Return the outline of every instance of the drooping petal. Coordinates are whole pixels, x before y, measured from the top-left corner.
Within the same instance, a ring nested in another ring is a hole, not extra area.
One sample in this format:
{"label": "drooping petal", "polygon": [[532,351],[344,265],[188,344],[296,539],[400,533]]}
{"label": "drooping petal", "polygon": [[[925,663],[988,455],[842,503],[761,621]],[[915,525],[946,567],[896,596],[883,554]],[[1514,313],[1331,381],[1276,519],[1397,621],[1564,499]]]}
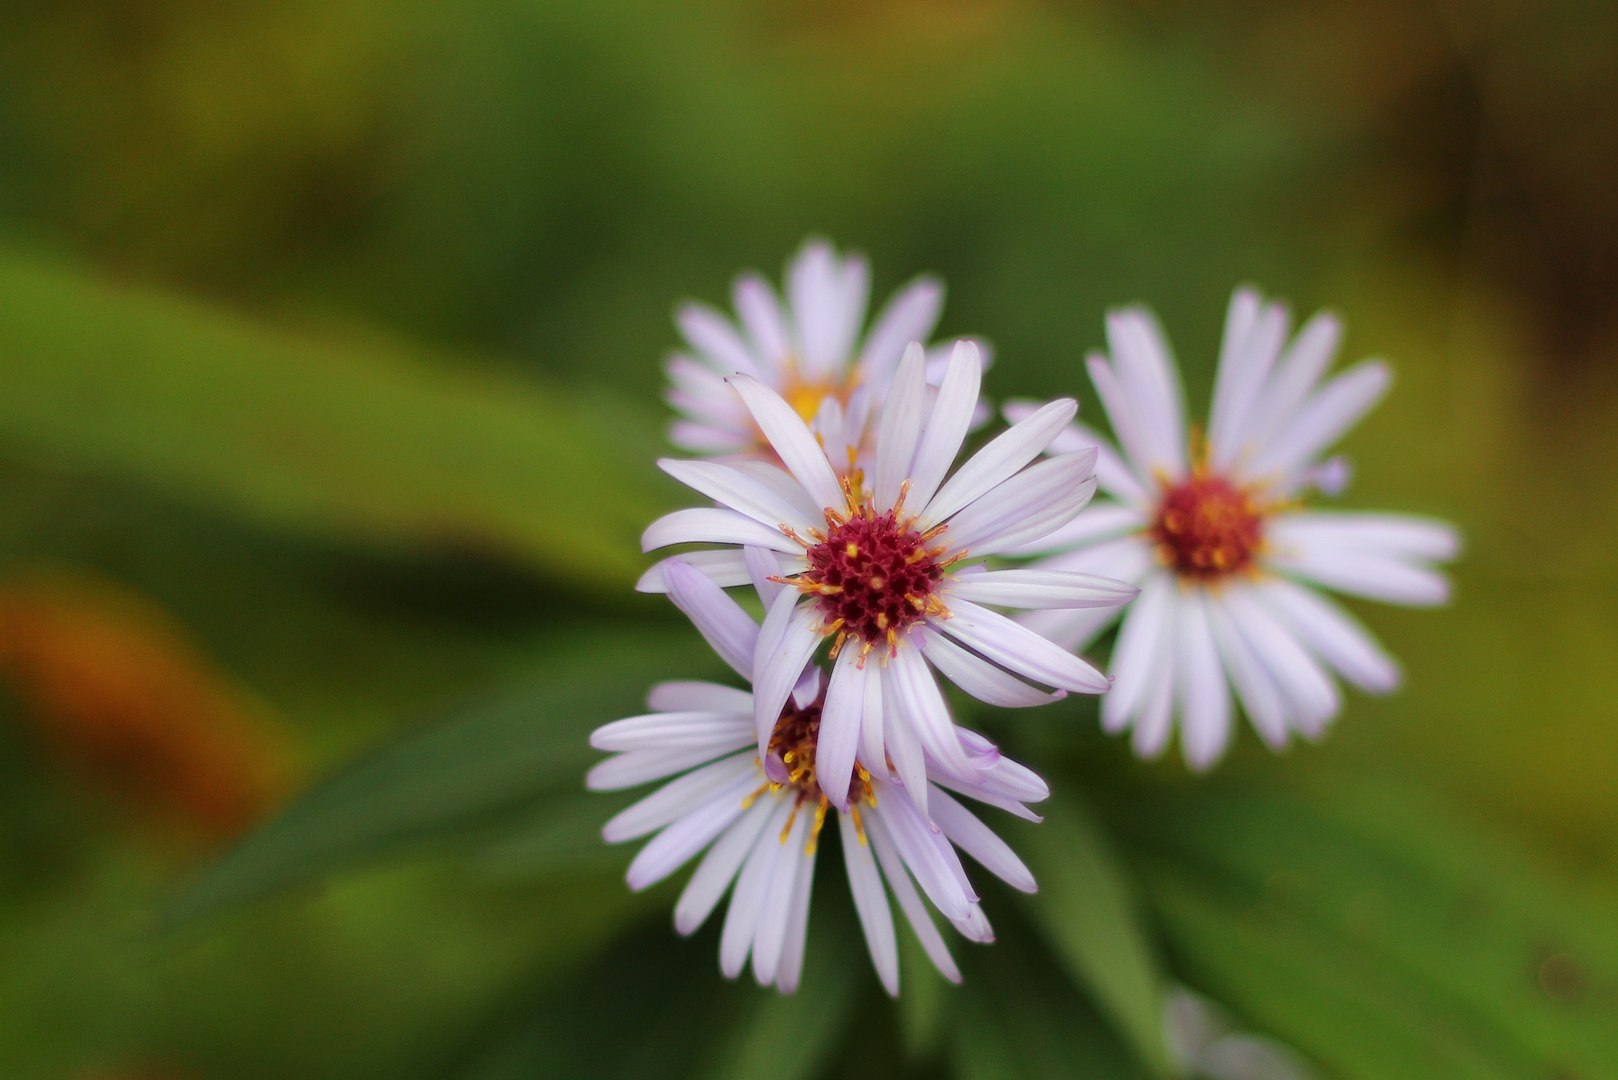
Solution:
{"label": "drooping petal", "polygon": [[1005,841],[968,810],[945,792],[935,789],[931,794],[933,820],[950,840],[1009,885],[1025,893],[1037,892],[1037,884],[1031,872]]}
{"label": "drooping petal", "polygon": [[1222,661],[1240,698],[1243,707],[1257,732],[1266,744],[1276,751],[1285,748],[1290,731],[1287,715],[1287,705],[1274,681],[1233,624],[1222,603],[1212,600],[1207,607],[1210,627]]}
{"label": "drooping petal", "polygon": [[[676,562],[696,568],[722,589],[747,584],[750,580],[742,551],[734,549],[716,549],[691,551],[660,561],[647,570],[636,583],[636,590],[643,593],[665,593],[669,590],[666,575],[669,566]],[[783,575],[800,572],[803,562],[802,558],[793,560],[783,560]]]}
{"label": "drooping petal", "polygon": [[675,908],[674,920],[677,931],[684,936],[694,933],[706,920],[735,877],[744,860],[751,852],[759,839],[767,821],[779,805],[777,799],[761,798],[749,806],[709,850],[683,891]]}
{"label": "drooping petal", "polygon": [[865,827],[883,873],[900,907],[927,954],[941,974],[952,983],[960,983],[963,979],[943,939],[927,910],[883,821],[881,812],[872,812],[865,817]]}
{"label": "drooping petal", "polygon": [[1110,667],[1114,679],[1113,688],[1101,701],[1103,728],[1109,732],[1119,732],[1140,712],[1157,681],[1171,681],[1172,672],[1164,668],[1162,657],[1172,651],[1173,620],[1176,606],[1176,586],[1171,574],[1154,573],[1143,582],[1140,596],[1126,612],[1114,649]]}
{"label": "drooping petal", "polygon": [[795,877],[795,886],[775,982],[778,990],[784,994],[793,994],[799,985],[804,957],[810,904],[816,861],[813,853],[804,849],[798,857],[801,864]]}
{"label": "drooping petal", "polygon": [[[763,897],[752,949],[752,963],[755,979],[762,985],[769,985],[775,981],[796,892],[796,880],[806,869],[803,854],[810,813],[801,805],[792,817],[784,839],[775,840],[781,849],[777,855],[771,876]],[[768,844],[772,839],[765,836],[764,841]]]}
{"label": "drooping petal", "polygon": [[721,935],[720,964],[722,973],[728,978],[734,978],[740,973],[752,948],[766,892],[774,876],[775,865],[784,847],[777,839],[794,807],[794,799],[784,798],[774,802],[774,808],[748,854],[735,886]]}
{"label": "drooping petal", "polygon": [[856,828],[851,814],[838,814],[845,863],[853,899],[872,961],[882,984],[891,997],[899,994],[899,978],[896,936],[886,892],[868,840]]}
{"label": "drooping petal", "polygon": [[754,686],[754,719],[760,755],[766,752],[770,736],[793,689],[821,639],[820,628],[821,616],[813,604],[799,604],[796,591],[784,591],[772,606],[760,631],[753,659],[751,675]]}
{"label": "drooping petal", "polygon": [[676,561],[669,564],[665,570],[670,599],[686,614],[719,656],[744,678],[752,679],[759,628],[752,618],[712,580],[694,567]]}
{"label": "drooping petal", "polygon": [[816,753],[816,779],[823,794],[840,810],[846,810],[848,792],[860,735],[867,671],[859,662],[858,649],[846,648],[839,656],[834,666],[822,709]]}
{"label": "drooping petal", "polygon": [[663,829],[637,853],[626,874],[628,885],[634,891],[642,891],[671,874],[710,843],[742,813],[742,796],[753,782],[752,777],[744,777],[715,792],[708,801]]}
{"label": "drooping petal", "polygon": [[648,695],[647,704],[651,710],[663,712],[699,711],[740,714],[750,718],[752,714],[752,700],[749,692],[720,684],[698,680],[664,682],[654,686]]}
{"label": "drooping petal", "polygon": [[[971,776],[973,771],[955,734],[955,726],[935,680],[921,652],[919,640],[906,640],[889,660],[885,674],[897,711],[910,725],[926,754],[932,758],[936,766],[956,775]],[[918,801],[925,806],[925,798]]]}

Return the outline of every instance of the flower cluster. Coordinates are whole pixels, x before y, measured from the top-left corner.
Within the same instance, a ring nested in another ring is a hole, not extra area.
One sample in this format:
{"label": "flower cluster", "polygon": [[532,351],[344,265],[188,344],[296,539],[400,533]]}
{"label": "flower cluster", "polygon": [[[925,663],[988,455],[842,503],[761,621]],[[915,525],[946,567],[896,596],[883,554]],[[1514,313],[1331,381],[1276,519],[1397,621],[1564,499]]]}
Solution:
{"label": "flower cluster", "polygon": [[[1456,536],[1444,523],[1393,515],[1305,511],[1303,496],[1344,487],[1347,464],[1321,455],[1377,402],[1389,377],[1374,361],[1325,379],[1340,333],[1335,319],[1317,316],[1289,343],[1286,310],[1242,289],[1232,299],[1207,435],[1186,427],[1179,377],[1157,324],[1138,308],[1108,317],[1109,352],[1087,362],[1119,448],[1077,423],[1074,399],[1006,403],[1008,426],[956,466],[965,443],[989,414],[979,399],[985,347],[967,338],[928,352],[943,288],[927,277],[905,287],[864,334],[868,266],[811,241],[788,268],[785,306],[763,278],[746,274],[735,285],[736,322],[694,303],[677,314],[690,350],[669,360],[674,444],[697,456],[658,464],[712,504],[669,513],[645,529],[644,550],[693,545],[651,567],[637,587],[667,594],[751,690],[698,681],[655,686],[646,713],[598,728],[591,744],[613,754],[590,773],[589,787],[604,790],[668,781],[606,824],[612,843],[652,835],[628,870],[630,887],[643,890],[701,856],[675,908],[676,929],[692,934],[729,892],[720,948],[721,970],[734,978],[750,960],[758,982],[792,992],[802,972],[815,861],[829,817],[835,821],[850,890],[880,982],[897,995],[899,975],[890,893],[941,973],[960,978],[928,905],[972,942],[993,936],[959,852],[1018,890],[1035,891],[1034,877],[1006,843],[955,795],[1038,822],[1028,805],[1049,795],[1044,781],[955,720],[937,677],[978,701],[1005,708],[1037,707],[1073,693],[1101,694],[1104,727],[1131,731],[1141,756],[1159,754],[1178,719],[1186,762],[1203,770],[1227,749],[1236,701],[1268,744],[1281,748],[1293,731],[1315,739],[1341,708],[1336,676],[1374,693],[1393,689],[1399,670],[1364,629],[1316,587],[1414,606],[1443,602],[1447,584],[1432,566],[1455,556]],[[1079,656],[1129,606],[1106,675]],[[764,612],[761,623],[725,590],[750,587]]]}

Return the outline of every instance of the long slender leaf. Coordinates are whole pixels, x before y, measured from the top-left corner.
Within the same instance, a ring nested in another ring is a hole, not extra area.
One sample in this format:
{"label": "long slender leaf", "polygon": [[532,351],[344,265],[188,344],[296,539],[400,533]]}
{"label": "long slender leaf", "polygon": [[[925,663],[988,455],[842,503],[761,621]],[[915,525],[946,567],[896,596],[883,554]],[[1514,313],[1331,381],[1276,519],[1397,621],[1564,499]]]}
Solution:
{"label": "long slender leaf", "polygon": [[482,545],[519,557],[541,572],[573,582],[622,588],[642,566],[633,540],[658,507],[647,479],[615,454],[610,433],[597,431],[536,387],[434,364],[400,347],[332,341],[270,328],[159,292],[114,287],[54,263],[0,250],[0,434],[17,449],[72,466],[134,476],[182,496],[220,502],[278,525],[388,543]]}
{"label": "long slender leaf", "polygon": [[1162,1025],[1162,976],[1141,921],[1125,868],[1115,858],[1102,834],[1083,805],[1071,797],[1057,795],[1043,806],[1044,824],[1019,830],[1019,846],[1039,882],[1040,892],[1029,898],[1025,907],[1072,978],[1088,990],[1147,1067],[1160,1076],[1171,1072]]}

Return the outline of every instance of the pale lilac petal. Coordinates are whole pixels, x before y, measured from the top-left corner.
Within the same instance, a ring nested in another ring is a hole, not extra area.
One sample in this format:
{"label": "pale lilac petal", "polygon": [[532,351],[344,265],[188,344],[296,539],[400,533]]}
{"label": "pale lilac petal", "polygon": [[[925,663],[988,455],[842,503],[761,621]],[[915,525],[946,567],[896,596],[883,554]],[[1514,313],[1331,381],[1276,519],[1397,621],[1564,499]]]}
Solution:
{"label": "pale lilac petal", "polygon": [[648,695],[647,704],[651,710],[663,712],[699,711],[742,714],[750,719],[752,715],[752,695],[747,691],[706,681],[690,680],[664,682],[654,686]]}
{"label": "pale lilac petal", "polygon": [[1279,433],[1283,431],[1314,390],[1334,357],[1341,339],[1342,328],[1336,317],[1323,313],[1311,320],[1303,329],[1276,368],[1260,400],[1255,404],[1251,420],[1245,423],[1240,433],[1239,457],[1232,456],[1232,465],[1244,459],[1250,462],[1264,456]]}
{"label": "pale lilac petal", "polygon": [[865,696],[866,669],[859,664],[858,649],[850,647],[843,650],[835,663],[823,706],[816,750],[816,778],[822,792],[838,810],[847,810],[847,795],[859,741]]}
{"label": "pale lilac petal", "polygon": [[799,555],[804,549],[784,534],[779,528],[765,525],[753,518],[729,509],[700,507],[674,511],[658,519],[644,531],[641,539],[642,551],[649,551],[677,544],[704,543],[757,546]]}
{"label": "pale lilac petal", "polygon": [[954,920],[954,924],[959,932],[969,940],[982,944],[991,944],[994,940],[994,933],[985,913],[979,904],[974,904],[968,910],[967,914],[959,920]]}
{"label": "pale lilac petal", "polygon": [[966,917],[968,909],[978,898],[972,889],[949,842],[920,816],[911,800],[904,799],[888,785],[876,782],[878,803],[870,817],[879,816],[904,863],[925,895],[944,916],[952,921]]}
{"label": "pale lilac petal", "polygon": [[757,770],[752,752],[719,760],[675,779],[616,815],[603,826],[602,835],[606,842],[615,843],[634,839],[654,831],[698,808],[701,804],[735,787],[739,796],[752,789],[740,782],[747,780],[756,784]]}
{"label": "pale lilac petal", "polygon": [[760,381],[749,376],[734,376],[730,381],[742,398],[760,429],[788,470],[800,483],[819,508],[842,507],[844,500],[837,477],[823,449],[797,412],[773,390]]}
{"label": "pale lilac petal", "polygon": [[727,454],[740,452],[748,448],[752,442],[751,437],[740,432],[687,421],[676,420],[669,425],[668,439],[674,446],[692,453],[703,454]]}
{"label": "pale lilac petal", "polygon": [[1119,503],[1107,502],[1089,504],[1067,524],[1035,540],[998,552],[1009,557],[1034,556],[1088,546],[1145,529],[1146,518],[1135,508]]}
{"label": "pale lilac petal", "polygon": [[722,973],[728,978],[734,978],[742,971],[754,941],[766,892],[773,878],[776,863],[784,847],[777,839],[794,807],[794,799],[784,798],[779,800],[749,852],[736,883],[721,934],[720,963]]}
{"label": "pale lilac petal", "polygon": [[979,556],[1000,553],[1041,538],[1066,525],[1083,510],[1095,491],[1092,451],[1082,451],[1044,460],[1012,476],[954,515],[942,537],[951,553],[966,551]]}
{"label": "pale lilac petal", "polygon": [[757,355],[764,361],[765,371],[753,373],[768,381],[774,381],[792,349],[779,298],[769,282],[754,272],[739,276],[733,288],[733,304]]}
{"label": "pale lilac petal", "polygon": [[910,478],[912,485],[909,496],[915,506],[924,507],[930,501],[956,457],[970,427],[979,394],[982,367],[976,348],[971,342],[962,340],[956,343],[936,401],[916,451]]}
{"label": "pale lilac petal", "polygon": [[1131,584],[1107,578],[1062,571],[1020,568],[960,576],[951,582],[948,595],[969,600],[976,603],[1027,609],[1117,607],[1130,602],[1139,594],[1139,589]]}
{"label": "pale lilac petal", "polygon": [[[733,549],[724,549],[691,551],[662,560],[647,570],[636,583],[636,590],[643,593],[666,593],[668,589],[667,571],[673,563],[679,563],[696,569],[720,587],[725,588],[748,584],[750,580],[742,551]],[[801,572],[803,559],[787,561],[784,574]]]}
{"label": "pale lilac petal", "polygon": [[750,616],[719,586],[699,570],[677,561],[666,567],[665,576],[671,601],[686,614],[715,652],[744,678],[752,679],[759,628]]}
{"label": "pale lilac petal", "polygon": [[1347,552],[1381,556],[1392,559],[1444,562],[1454,559],[1459,553],[1459,537],[1453,526],[1437,520],[1401,514],[1315,511],[1278,515],[1268,524],[1267,539],[1280,548],[1321,546],[1340,548]]}
{"label": "pale lilac petal", "polygon": [[1046,692],[1034,687],[964,649],[931,627],[925,628],[923,650],[927,658],[948,679],[974,698],[999,707],[1027,707],[1049,703],[1066,696],[1065,691]]}
{"label": "pale lilac petal", "polygon": [[[1033,568],[1087,573],[1139,585],[1150,576],[1156,565],[1149,545],[1139,536],[1129,536],[1040,560]],[[1120,616],[1120,609],[1093,608],[1089,609],[1058,609],[1022,612],[1016,620],[1062,648],[1077,651],[1087,646]]]}
{"label": "pale lilac petal", "polygon": [[1037,892],[1037,884],[1031,872],[1004,840],[962,805],[946,793],[935,789],[931,795],[933,820],[950,840],[991,872],[1013,887],[1025,893]]}
{"label": "pale lilac petal", "polygon": [[796,891],[796,880],[804,868],[803,850],[809,820],[813,815],[799,805],[784,839],[775,841],[780,847],[762,902],[752,949],[752,965],[755,978],[760,985],[768,985],[774,982]]}
{"label": "pale lilac petal", "polygon": [[1289,735],[1287,708],[1280,691],[1261,662],[1235,627],[1221,602],[1211,600],[1207,607],[1210,628],[1222,661],[1241,700],[1242,705],[1258,734],[1271,749],[1280,750],[1286,746]]}
{"label": "pale lilac petal", "polygon": [[1139,307],[1110,312],[1105,322],[1114,371],[1140,423],[1139,435],[1149,456],[1135,463],[1151,474],[1160,472],[1176,480],[1185,474],[1187,465],[1183,393],[1170,349],[1152,313]]}
{"label": "pale lilac petal", "polygon": [[709,743],[692,745],[682,750],[643,749],[619,753],[598,763],[586,775],[586,789],[594,791],[609,791],[632,787],[668,777],[699,765],[703,765],[736,749],[733,739],[725,738]]}
{"label": "pale lilac petal", "polygon": [[1136,415],[1134,406],[1104,354],[1091,354],[1085,359],[1088,373],[1100,399],[1134,482],[1134,489],[1145,491],[1155,486],[1149,464],[1155,457],[1151,443],[1142,431],[1143,420]]}
{"label": "pale lilac petal", "polygon": [[677,931],[684,936],[694,933],[706,920],[735,877],[743,862],[759,840],[767,821],[779,804],[772,798],[760,798],[749,806],[709,850],[683,891],[675,908],[674,919]]}
{"label": "pale lilac petal", "polygon": [[758,365],[733,325],[726,317],[708,305],[692,302],[681,306],[676,315],[676,322],[682,334],[693,347],[714,361],[716,368],[727,374],[739,372],[757,375],[759,371]]}
{"label": "pale lilac petal", "polygon": [[1183,753],[1193,771],[1206,771],[1221,757],[1229,743],[1231,732],[1231,701],[1229,688],[1208,621],[1205,590],[1193,589],[1183,596],[1177,620],[1176,669]]}
{"label": "pale lilac petal", "polygon": [[[834,375],[849,360],[853,343],[864,315],[865,289],[861,288],[857,306],[851,303],[852,292],[845,289],[843,269],[830,245],[822,241],[810,241],[787,269],[787,292],[801,351],[799,357],[804,375],[812,379],[821,379]],[[854,267],[849,267],[856,275],[860,272]]]}
{"label": "pale lilac petal", "polygon": [[741,746],[752,741],[751,716],[705,711],[683,711],[679,712],[659,712],[617,720],[597,728],[590,736],[590,745],[596,749],[611,752],[656,749],[682,750],[690,747],[720,743],[742,736]]}
{"label": "pale lilac petal", "polygon": [[974,651],[1014,673],[1041,684],[1080,693],[1103,693],[1111,683],[1089,664],[1002,615],[964,600],[953,600],[950,608],[951,618],[931,621],[932,625]]}
{"label": "pale lilac petal", "polygon": [[1448,579],[1439,572],[1396,559],[1321,546],[1298,552],[1276,552],[1265,560],[1270,568],[1295,575],[1340,592],[1404,606],[1417,607],[1439,606],[1448,602],[1450,594]]}
{"label": "pale lilac petal", "polygon": [[1312,738],[1317,737],[1340,708],[1340,696],[1334,683],[1284,625],[1246,587],[1234,586],[1227,589],[1223,598],[1226,612],[1289,703],[1292,722],[1298,731]]}
{"label": "pale lilac petal", "polygon": [[774,579],[784,576],[781,561],[774,552],[764,547],[747,546],[743,553],[749,576],[762,605],[767,611],[787,586]]}
{"label": "pale lilac petal", "polygon": [[781,594],[769,610],[764,626],[760,629],[750,674],[754,685],[754,719],[760,755],[766,752],[769,739],[788,699],[820,641],[821,614],[813,603],[798,604],[795,591],[786,591]]}
{"label": "pale lilac petal", "polygon": [[1208,430],[1211,453],[1217,457],[1218,448],[1227,441],[1232,422],[1232,413],[1244,408],[1243,398],[1252,392],[1251,387],[1258,384],[1247,361],[1252,355],[1246,348],[1248,337],[1258,319],[1262,301],[1256,290],[1241,286],[1233,292],[1227,311],[1217,369]]}
{"label": "pale lilac petal", "polygon": [[[883,693],[882,708],[885,760],[889,761],[900,785],[924,815],[927,811],[927,773],[925,757],[911,719],[901,706],[897,686],[898,676],[890,666],[883,666],[876,669]],[[872,774],[874,778],[886,779],[888,770],[884,768]]]}
{"label": "pale lilac petal", "polygon": [[725,381],[725,375],[711,366],[684,354],[673,354],[666,363],[665,370],[671,382],[670,401],[693,418],[730,430],[747,421],[746,411],[740,399]]}
{"label": "pale lilac petal", "polygon": [[672,459],[659,459],[658,464],[664,472],[697,491],[768,526],[788,525],[801,533],[811,529],[817,519],[804,514],[789,500],[772,491],[759,480],[732,466],[715,462]]}
{"label": "pale lilac petal", "polygon": [[1172,652],[1173,620],[1176,614],[1177,586],[1171,574],[1154,573],[1143,582],[1140,596],[1126,612],[1114,647],[1110,668],[1114,681],[1111,691],[1101,699],[1102,726],[1109,732],[1119,732],[1139,713],[1157,683],[1171,680],[1172,672],[1164,667],[1163,657]]}
{"label": "pale lilac petal", "polygon": [[1261,304],[1254,323],[1236,355],[1228,360],[1221,357],[1220,378],[1230,371],[1229,394],[1217,399],[1214,423],[1217,427],[1217,438],[1210,428],[1210,459],[1218,469],[1228,469],[1244,458],[1251,459],[1266,437],[1271,407],[1270,376],[1285,344],[1290,325],[1290,315],[1284,304]]}
{"label": "pale lilac petal", "polygon": [[1295,484],[1296,475],[1310,465],[1321,452],[1333,444],[1362,418],[1381,399],[1391,382],[1391,373],[1385,364],[1373,361],[1357,365],[1334,378],[1311,397],[1249,467],[1249,475],[1256,480],[1278,479],[1283,493]]}
{"label": "pale lilac petal", "polygon": [[1310,650],[1353,684],[1371,693],[1386,694],[1397,688],[1401,677],[1398,663],[1381,648],[1369,631],[1339,606],[1314,591],[1283,579],[1272,579],[1257,588],[1262,601],[1292,629]]}
{"label": "pale lilac petal", "polygon": [[917,640],[906,639],[886,666],[885,676],[898,711],[909,723],[924,751],[940,767],[957,775],[969,776],[972,771],[955,733],[955,726],[932,673],[923,656]]}
{"label": "pale lilac petal", "polygon": [[[1101,490],[1131,506],[1143,507],[1151,500],[1145,488],[1109,441],[1081,422],[1070,422],[1053,440],[1045,452],[1054,455],[1094,448],[1098,451],[1097,476]],[[1017,423],[1038,410],[1040,403],[1026,399],[1008,400],[1001,410],[1009,423]]]}
{"label": "pale lilac petal", "polygon": [[[754,458],[738,458],[725,462],[730,468],[757,481],[796,509],[804,520],[818,525],[824,521],[821,508],[815,506],[809,494],[793,476],[775,464]],[[748,423],[751,428],[750,417]]]}
{"label": "pale lilac petal", "polygon": [[943,522],[1016,473],[1041,454],[1049,443],[1073,417],[1077,410],[1077,403],[1071,399],[1058,399],[1047,404],[1027,419],[1011,427],[974,454],[943,486],[920,514],[926,523]]}
{"label": "pale lilac petal", "polygon": [[822,669],[817,665],[811,665],[806,668],[796,684],[790,696],[797,708],[806,709],[819,698],[822,685]]}
{"label": "pale lilac petal", "polygon": [[891,997],[899,994],[899,973],[895,930],[886,893],[867,838],[859,834],[850,815],[840,813],[838,817],[845,862],[853,899],[872,961],[882,984]]}
{"label": "pale lilac petal", "polygon": [[879,813],[873,812],[865,816],[865,828],[888,884],[923,948],[938,970],[946,979],[957,984],[963,981],[942,937],[927,910]]}
{"label": "pale lilac petal", "polygon": [[683,865],[728,827],[742,812],[742,798],[753,782],[751,777],[744,777],[718,792],[704,804],[663,829],[637,853],[625,876],[631,891],[641,891],[662,880]]}
{"label": "pale lilac petal", "polygon": [[919,343],[912,342],[906,349],[888,392],[878,425],[876,457],[871,486],[875,505],[879,510],[889,509],[896,503],[904,482],[908,477],[925,419],[927,388],[923,373],[923,352]]}
{"label": "pale lilac petal", "polygon": [[944,284],[934,277],[921,277],[908,284],[896,293],[877,317],[865,340],[860,362],[865,383],[875,388],[879,396],[884,393],[906,345],[912,341],[924,342],[929,339],[940,315],[944,299]]}
{"label": "pale lilac petal", "polygon": [[884,735],[884,690],[880,663],[873,661],[866,666],[858,758],[868,771],[884,777],[889,775]]}
{"label": "pale lilac petal", "polygon": [[806,945],[807,927],[816,861],[813,854],[803,850],[799,857],[801,864],[795,878],[795,886],[775,982],[778,990],[784,994],[794,993],[799,986]]}

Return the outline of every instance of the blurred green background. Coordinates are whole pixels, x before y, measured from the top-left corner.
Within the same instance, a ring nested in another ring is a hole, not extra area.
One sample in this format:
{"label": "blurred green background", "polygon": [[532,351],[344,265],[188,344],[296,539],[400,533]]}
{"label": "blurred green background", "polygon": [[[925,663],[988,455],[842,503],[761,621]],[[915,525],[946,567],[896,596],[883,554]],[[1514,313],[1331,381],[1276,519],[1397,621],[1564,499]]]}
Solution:
{"label": "blurred green background", "polygon": [[[1170,980],[1189,983],[1334,1077],[1618,1077],[1618,124],[1618,8],[1566,0],[1214,2],[469,0],[443,5],[394,0],[9,0],[0,12],[0,1076],[81,1080],[713,1075],[1144,1076],[1162,1072],[1155,994]],[[683,497],[652,468],[666,415],[658,397],[676,299],[724,300],[739,268],[770,272],[811,233],[870,255],[878,297],[924,269],[949,281],[942,333],[981,333],[996,345],[991,396],[1075,394],[1099,417],[1080,364],[1111,304],[1145,300],[1167,324],[1201,411],[1229,290],[1242,281],[1348,319],[1347,354],[1389,357],[1396,391],[1347,443],[1358,472],[1345,504],[1440,514],[1465,530],[1455,604],[1439,613],[1356,607],[1407,668],[1407,687],[1388,701],[1354,696],[1327,742],[1274,758],[1248,733],[1213,780],[1131,760],[1077,700],[1029,716],[971,715],[1065,792],[1045,833],[1007,828],[1048,885],[1031,906],[988,892],[1001,943],[964,954],[968,986],[951,992],[908,959],[903,1003],[889,1005],[866,967],[835,862],[823,863],[805,991],[790,1002],[718,979],[711,932],[681,943],[668,926],[669,889],[631,898],[619,880],[629,852],[597,850],[590,835],[616,804],[579,793],[588,728],[632,709],[652,678],[719,672],[669,604],[633,594],[639,528]],[[311,781],[361,757],[209,872],[229,845]]]}

